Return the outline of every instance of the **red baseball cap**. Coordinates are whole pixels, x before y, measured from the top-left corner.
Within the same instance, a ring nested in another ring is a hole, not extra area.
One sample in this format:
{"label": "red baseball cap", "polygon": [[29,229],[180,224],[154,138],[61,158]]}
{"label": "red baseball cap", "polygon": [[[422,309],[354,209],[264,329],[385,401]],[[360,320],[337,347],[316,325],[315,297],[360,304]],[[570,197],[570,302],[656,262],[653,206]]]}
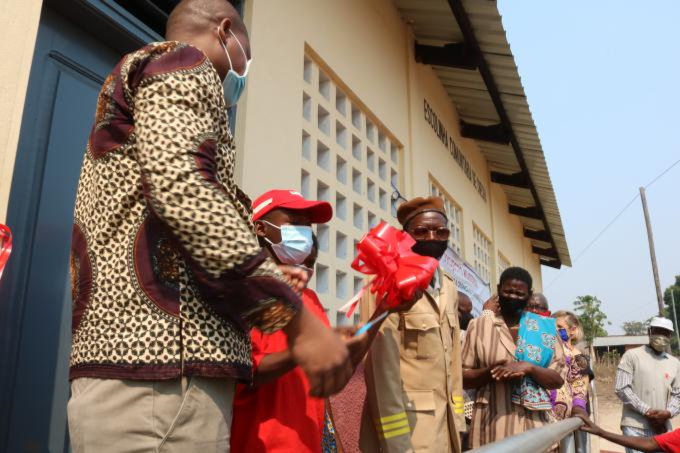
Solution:
{"label": "red baseball cap", "polygon": [[252,202],[253,221],[255,221],[274,209],[280,208],[292,210],[303,210],[308,212],[311,218],[311,223],[326,223],[332,218],[333,214],[332,206],[328,202],[322,201],[314,201],[306,200],[299,191],[289,190],[270,190],[259,197]]}

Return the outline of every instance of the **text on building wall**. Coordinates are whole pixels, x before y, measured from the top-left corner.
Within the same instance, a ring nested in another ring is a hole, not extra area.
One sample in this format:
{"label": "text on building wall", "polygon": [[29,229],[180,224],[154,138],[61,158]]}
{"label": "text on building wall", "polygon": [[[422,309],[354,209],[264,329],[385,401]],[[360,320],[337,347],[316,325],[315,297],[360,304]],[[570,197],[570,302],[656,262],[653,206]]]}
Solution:
{"label": "text on building wall", "polygon": [[449,151],[452,157],[457,163],[480,196],[486,203],[486,190],[482,182],[478,177],[460,148],[449,133],[427,101],[424,98],[424,116],[426,121],[431,127],[439,139]]}

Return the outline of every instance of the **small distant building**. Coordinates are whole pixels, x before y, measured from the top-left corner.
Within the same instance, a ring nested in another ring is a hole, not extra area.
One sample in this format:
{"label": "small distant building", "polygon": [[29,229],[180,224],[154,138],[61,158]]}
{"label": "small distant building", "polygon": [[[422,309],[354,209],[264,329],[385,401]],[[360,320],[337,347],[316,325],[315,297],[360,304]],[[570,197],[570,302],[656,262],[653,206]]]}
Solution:
{"label": "small distant building", "polygon": [[620,335],[616,336],[598,337],[593,339],[593,347],[595,351],[596,357],[600,357],[605,353],[616,351],[622,356],[627,351],[631,349],[646,345],[649,343],[649,336],[645,335],[635,336],[630,336]]}

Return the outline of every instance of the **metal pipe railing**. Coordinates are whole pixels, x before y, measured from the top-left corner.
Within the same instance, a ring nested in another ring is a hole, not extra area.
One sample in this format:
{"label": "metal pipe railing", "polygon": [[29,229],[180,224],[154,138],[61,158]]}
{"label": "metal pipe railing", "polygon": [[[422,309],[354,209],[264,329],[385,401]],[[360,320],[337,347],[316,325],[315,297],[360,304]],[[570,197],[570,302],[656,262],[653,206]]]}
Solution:
{"label": "metal pipe railing", "polygon": [[[596,383],[592,380],[589,385],[590,385],[589,394],[591,411],[593,420],[595,424],[599,424],[599,403],[597,394]],[[589,436],[590,442],[590,448],[592,452],[599,453],[600,451],[600,436]]]}
{"label": "metal pipe railing", "polygon": [[[472,451],[476,453],[497,453],[520,452],[529,452],[542,453],[548,450],[565,439],[572,438],[571,434],[578,430],[584,424],[583,421],[577,418],[569,418],[569,419],[554,423],[538,428],[533,429],[517,435],[509,437],[473,450]],[[574,445],[574,442],[567,440],[560,450],[573,448],[577,451],[584,451],[584,446],[578,445]],[[570,441],[573,446],[569,448]]]}

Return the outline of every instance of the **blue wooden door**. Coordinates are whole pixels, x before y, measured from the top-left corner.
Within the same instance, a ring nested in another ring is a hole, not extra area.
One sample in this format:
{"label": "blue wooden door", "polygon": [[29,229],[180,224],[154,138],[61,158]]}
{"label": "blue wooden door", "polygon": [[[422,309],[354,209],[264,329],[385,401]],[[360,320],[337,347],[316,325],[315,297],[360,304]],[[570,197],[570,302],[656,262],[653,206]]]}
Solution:
{"label": "blue wooden door", "polygon": [[9,220],[18,239],[13,258],[18,257],[12,264],[25,267],[25,276],[12,282],[21,289],[14,288],[12,303],[21,305],[20,327],[16,330],[19,346],[8,378],[9,406],[6,410],[6,451],[42,451],[59,452],[68,450],[66,404],[69,396],[68,373],[68,357],[70,348],[71,300],[68,268],[71,231],[76,188],[87,139],[93,120],[99,88],[105,77],[120,57],[120,53],[91,35],[86,33],[57,13],[47,9],[43,11],[37,41],[19,147],[17,168],[12,189]]}
{"label": "blue wooden door", "polygon": [[[122,55],[145,43],[161,39],[162,26],[150,27],[150,23],[161,23],[178,0],[151,0],[158,8],[144,8],[142,3],[105,0],[45,0],[31,72],[8,210],[7,222],[14,234],[14,250],[0,286],[0,451],[17,452],[64,452],[69,450],[66,417],[66,404],[69,396],[68,373],[68,358],[70,350],[71,301],[68,265],[75,193],[86,142],[93,121],[98,91],[105,77]],[[243,1],[231,0],[240,11]]]}

